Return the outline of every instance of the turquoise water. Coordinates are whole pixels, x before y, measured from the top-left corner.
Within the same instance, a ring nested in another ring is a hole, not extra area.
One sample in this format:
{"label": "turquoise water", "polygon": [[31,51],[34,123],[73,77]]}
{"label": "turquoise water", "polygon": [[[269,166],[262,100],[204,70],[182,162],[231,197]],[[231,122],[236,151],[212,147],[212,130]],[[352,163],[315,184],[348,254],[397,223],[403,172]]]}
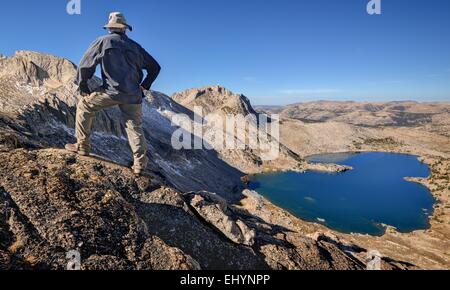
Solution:
{"label": "turquoise water", "polygon": [[257,191],[275,204],[289,211],[301,219],[321,223],[332,229],[346,233],[357,233],[375,235],[382,235],[385,230],[382,224],[394,226],[401,232],[410,232],[416,230],[429,228],[429,216],[433,214],[433,207],[435,200],[427,188],[419,184],[406,181],[404,177],[428,177],[430,173],[428,166],[418,161],[417,157],[409,155],[386,153],[351,153],[347,154],[330,154],[311,156],[309,162],[333,163],[352,166],[354,170],[342,173],[327,173],[310,171],[306,173],[297,173],[291,172],[255,175],[251,183],[251,188]]}

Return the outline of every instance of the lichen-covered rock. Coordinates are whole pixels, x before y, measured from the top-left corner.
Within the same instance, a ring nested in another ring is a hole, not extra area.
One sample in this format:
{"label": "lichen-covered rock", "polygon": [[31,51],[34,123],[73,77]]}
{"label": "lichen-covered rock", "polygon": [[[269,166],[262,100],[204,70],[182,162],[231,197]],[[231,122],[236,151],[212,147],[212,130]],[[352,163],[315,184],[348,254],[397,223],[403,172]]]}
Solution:
{"label": "lichen-covered rock", "polygon": [[[148,226],[138,215],[133,204],[124,197],[134,191],[139,191],[139,186],[133,175],[124,168],[89,158],[78,160],[74,156],[63,151],[53,150],[30,151],[19,150],[9,153],[1,153],[0,174],[1,195],[0,200],[3,215],[0,221],[2,237],[0,245],[32,266],[45,269],[64,269],[67,265],[66,254],[71,251],[79,251],[85,269],[199,269],[198,264],[180,250],[172,248],[148,232]],[[161,180],[154,176],[152,182],[160,184]],[[4,254],[2,261],[7,264],[8,256]],[[143,190],[152,188],[150,183]]]}
{"label": "lichen-covered rock", "polygon": [[161,239],[157,237],[153,237],[145,242],[140,260],[143,262],[138,263],[138,269],[170,270],[200,270],[201,268],[199,263],[189,256],[184,254],[183,251],[179,250],[179,249],[167,246]]}

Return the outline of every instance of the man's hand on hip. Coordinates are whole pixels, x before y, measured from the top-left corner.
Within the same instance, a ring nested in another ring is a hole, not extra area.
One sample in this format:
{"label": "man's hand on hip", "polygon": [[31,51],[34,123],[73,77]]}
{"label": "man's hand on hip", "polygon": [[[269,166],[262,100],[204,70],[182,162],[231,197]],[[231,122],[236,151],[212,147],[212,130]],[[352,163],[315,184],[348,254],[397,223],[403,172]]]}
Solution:
{"label": "man's hand on hip", "polygon": [[89,87],[87,83],[88,82],[84,82],[79,85],[79,91],[82,96],[87,96],[91,94]]}

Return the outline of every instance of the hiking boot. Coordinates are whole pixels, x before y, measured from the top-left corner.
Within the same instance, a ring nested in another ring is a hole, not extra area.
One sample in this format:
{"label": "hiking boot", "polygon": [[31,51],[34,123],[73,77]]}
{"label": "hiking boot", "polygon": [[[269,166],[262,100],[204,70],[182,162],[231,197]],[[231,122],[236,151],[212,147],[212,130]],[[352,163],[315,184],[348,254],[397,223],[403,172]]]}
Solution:
{"label": "hiking boot", "polygon": [[87,150],[83,149],[78,145],[80,144],[67,144],[65,147],[66,150],[70,152],[75,153],[82,156],[89,156],[90,154],[91,153]]}
{"label": "hiking boot", "polygon": [[152,178],[152,176],[150,172],[143,169],[133,169],[133,174],[134,172],[135,177],[143,177]]}

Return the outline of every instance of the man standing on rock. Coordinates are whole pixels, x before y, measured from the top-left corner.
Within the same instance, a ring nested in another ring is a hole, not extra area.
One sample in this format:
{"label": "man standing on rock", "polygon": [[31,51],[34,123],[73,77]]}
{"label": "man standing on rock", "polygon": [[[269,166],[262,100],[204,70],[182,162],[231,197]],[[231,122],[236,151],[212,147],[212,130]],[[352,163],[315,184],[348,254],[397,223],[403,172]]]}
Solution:
{"label": "man standing on rock", "polygon": [[[132,27],[128,25],[123,13],[115,12],[110,14],[108,23],[104,28],[109,30],[109,34],[99,38],[94,42],[85,54],[79,66],[77,80],[82,98],[77,105],[76,124],[76,131],[77,143],[65,145],[66,150],[85,156],[89,156],[91,147],[90,140],[91,130],[95,114],[101,110],[117,106],[121,111],[125,122],[127,134],[134,159],[133,171],[137,175],[142,175],[148,164],[147,149],[148,149],[142,125],[143,121],[142,104],[144,95],[143,90],[149,90],[159,74],[161,68],[157,61],[138,44],[126,36],[127,28],[132,32]],[[94,76],[96,68],[99,63],[101,67],[103,85],[100,92],[91,92],[87,82]],[[143,80],[143,70],[147,70],[147,77]]]}

